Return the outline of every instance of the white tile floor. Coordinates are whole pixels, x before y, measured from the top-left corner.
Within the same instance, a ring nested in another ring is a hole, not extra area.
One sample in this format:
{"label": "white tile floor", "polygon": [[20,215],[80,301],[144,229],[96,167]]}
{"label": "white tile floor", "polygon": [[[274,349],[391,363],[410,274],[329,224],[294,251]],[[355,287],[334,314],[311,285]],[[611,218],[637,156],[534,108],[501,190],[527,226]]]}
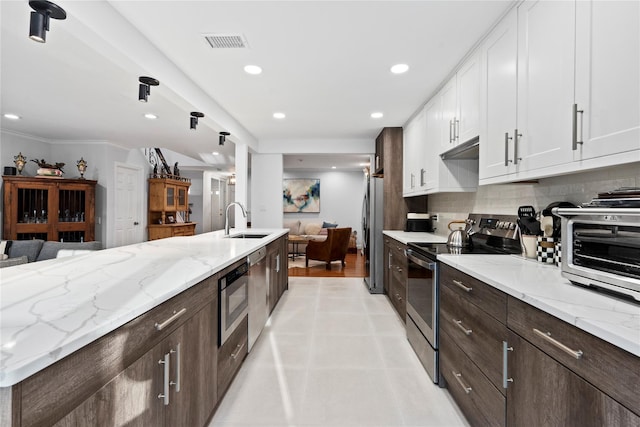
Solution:
{"label": "white tile floor", "polygon": [[274,426],[467,426],[466,422],[448,393],[432,383],[406,340],[404,326],[395,313],[386,296],[369,294],[361,279],[291,277],[289,281],[289,290],[285,293],[215,414],[209,427]]}

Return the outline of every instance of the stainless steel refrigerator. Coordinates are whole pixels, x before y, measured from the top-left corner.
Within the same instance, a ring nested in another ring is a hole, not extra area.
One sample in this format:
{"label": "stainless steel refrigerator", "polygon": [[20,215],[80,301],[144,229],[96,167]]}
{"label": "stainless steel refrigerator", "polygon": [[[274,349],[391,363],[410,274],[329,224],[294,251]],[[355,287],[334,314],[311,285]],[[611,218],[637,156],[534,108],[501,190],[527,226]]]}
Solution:
{"label": "stainless steel refrigerator", "polygon": [[365,283],[371,293],[384,293],[383,272],[383,237],[382,233],[383,227],[383,178],[367,177],[365,184],[365,194],[363,204],[363,215],[362,219],[363,237],[363,254],[365,258]]}

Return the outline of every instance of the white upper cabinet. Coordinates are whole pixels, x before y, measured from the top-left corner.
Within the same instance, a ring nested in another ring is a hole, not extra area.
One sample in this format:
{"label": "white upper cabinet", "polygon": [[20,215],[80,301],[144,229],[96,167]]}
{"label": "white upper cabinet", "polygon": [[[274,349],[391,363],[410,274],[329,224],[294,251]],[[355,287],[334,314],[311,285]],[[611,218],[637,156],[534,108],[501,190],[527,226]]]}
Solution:
{"label": "white upper cabinet", "polygon": [[[575,101],[576,105],[575,160],[589,159],[627,152],[625,160],[640,160],[640,67],[640,1],[595,1],[591,2],[577,1],[576,54],[576,86]],[[611,162],[606,159],[601,159],[604,165]],[[628,153],[634,149],[636,153]]]}
{"label": "white upper cabinet", "polygon": [[482,45],[481,139],[480,148],[480,184],[487,184],[540,178],[640,160],[640,3],[635,1],[541,1],[525,0],[499,23]]}
{"label": "white upper cabinet", "polygon": [[420,143],[418,139],[419,137],[417,133],[418,128],[416,119],[414,117],[403,129],[403,196],[411,195],[417,191],[416,186],[416,177],[417,157]]}
{"label": "white upper cabinet", "polygon": [[518,163],[514,161],[514,147],[513,136],[517,123],[516,119],[517,97],[517,11],[515,7],[496,27],[488,37],[481,49],[482,61],[481,84],[482,90],[480,148],[480,164],[479,179],[500,176],[516,172]]}
{"label": "white upper cabinet", "polygon": [[440,102],[442,110],[442,135],[440,153],[445,152],[459,144],[467,141],[478,136],[480,127],[480,55],[477,51],[466,61],[456,73],[439,92]]}
{"label": "white upper cabinet", "polygon": [[571,122],[574,94],[574,45],[575,23],[575,3],[571,1],[539,1],[527,0],[518,6],[518,73],[517,134],[513,135],[515,148],[514,163],[522,162],[521,168],[527,171],[570,162],[573,158],[571,147]]}
{"label": "white upper cabinet", "polygon": [[457,73],[457,123],[456,140],[458,144],[479,136],[480,122],[480,80],[481,64],[479,51],[478,51],[467,60]]}

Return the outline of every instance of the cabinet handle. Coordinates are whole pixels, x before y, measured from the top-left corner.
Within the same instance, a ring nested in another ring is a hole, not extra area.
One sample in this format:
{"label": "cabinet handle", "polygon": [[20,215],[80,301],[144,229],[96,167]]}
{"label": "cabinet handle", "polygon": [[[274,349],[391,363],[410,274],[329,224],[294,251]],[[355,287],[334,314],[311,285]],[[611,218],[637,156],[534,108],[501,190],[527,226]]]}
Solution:
{"label": "cabinet handle", "polygon": [[456,325],[458,328],[462,330],[465,334],[466,336],[471,335],[472,331],[471,329],[468,329],[462,325],[462,321],[461,320],[457,320],[453,319],[452,320]]}
{"label": "cabinet handle", "polygon": [[459,132],[460,122],[458,119],[454,119],[454,140],[458,140],[459,138]]}
{"label": "cabinet handle", "polygon": [[505,160],[504,165],[507,166],[508,166],[509,163],[512,162],[509,158],[508,149],[508,141],[513,138],[509,137],[509,136],[508,132],[505,132]]}
{"label": "cabinet handle", "polygon": [[279,252],[276,256],[276,272],[280,272],[280,255]]}
{"label": "cabinet handle", "polygon": [[453,139],[453,135],[452,130],[453,120],[450,120],[449,123],[449,143],[452,143]]}
{"label": "cabinet handle", "polygon": [[176,347],[176,350],[171,349],[170,354],[176,353],[176,382],[170,381],[169,386],[173,385],[177,388],[175,388],[176,392],[180,392],[181,376],[181,358],[180,343],[178,343]]}
{"label": "cabinet handle", "polygon": [[508,378],[508,351],[513,351],[513,347],[509,347],[507,342],[503,340],[503,388],[506,389],[508,388],[508,384],[509,382],[513,382],[513,378]]}
{"label": "cabinet handle", "polygon": [[415,177],[413,173],[411,174],[410,183],[410,187],[412,190],[415,186],[414,181],[415,181]]}
{"label": "cabinet handle", "polygon": [[518,129],[514,129],[514,159],[513,161],[514,165],[518,163],[518,161],[522,160],[522,158],[518,156],[518,139],[523,136],[522,134],[518,133]]}
{"label": "cabinet handle", "polygon": [[236,360],[239,355],[241,351],[244,346],[244,343],[240,344],[238,344],[235,352],[231,354],[231,358],[235,360]]}
{"label": "cabinet handle", "polygon": [[392,259],[392,254],[393,253],[389,252],[388,257],[388,268],[391,269],[392,264],[391,257]]}
{"label": "cabinet handle", "polygon": [[470,292],[474,289],[473,288],[465,286],[461,281],[456,280],[452,280],[453,283],[466,292]]}
{"label": "cabinet handle", "polygon": [[172,316],[163,322],[161,323],[155,323],[155,328],[159,331],[163,330],[165,328],[170,324],[186,313],[187,310],[188,309],[184,308],[179,311],[174,311]]}
{"label": "cabinet handle", "polygon": [[[578,115],[579,114],[583,117],[584,110],[578,110],[577,104],[573,104],[572,119],[572,150],[575,151],[578,144],[583,144],[583,140],[578,140],[578,134],[577,136],[578,127],[577,123]],[[581,122],[581,128],[582,126],[582,120]]]}
{"label": "cabinet handle", "polygon": [[169,405],[169,379],[170,371],[169,373],[170,363],[170,354],[168,353],[164,355],[164,359],[158,361],[159,364],[163,365],[163,393],[159,394],[157,398],[162,399],[165,406]]}
{"label": "cabinet handle", "polygon": [[457,373],[454,371],[452,371],[452,373],[459,384],[462,387],[466,394],[469,394],[472,390],[472,388],[465,385],[463,381],[462,380],[462,375],[461,373]]}
{"label": "cabinet handle", "polygon": [[580,350],[574,350],[568,347],[555,339],[551,337],[551,332],[543,332],[533,327],[533,332],[545,340],[576,359],[581,359],[584,353]]}
{"label": "cabinet handle", "polygon": [[396,295],[395,295],[397,300],[400,301],[404,300],[403,299],[400,295],[401,294],[396,293]]}
{"label": "cabinet handle", "polygon": [[380,158],[379,155],[376,155],[375,158],[375,168],[378,169],[379,169]]}

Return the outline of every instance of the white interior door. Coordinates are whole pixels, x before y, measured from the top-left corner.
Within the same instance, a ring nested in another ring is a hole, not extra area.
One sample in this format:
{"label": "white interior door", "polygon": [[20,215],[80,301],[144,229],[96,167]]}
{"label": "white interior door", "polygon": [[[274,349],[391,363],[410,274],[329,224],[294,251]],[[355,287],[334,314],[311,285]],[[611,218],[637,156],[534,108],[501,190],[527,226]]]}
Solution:
{"label": "white interior door", "polygon": [[219,179],[211,179],[211,215],[212,231],[224,229],[224,217],[225,193],[225,187]]}
{"label": "white interior door", "polygon": [[140,242],[144,240],[143,234],[142,215],[142,170],[134,166],[120,164],[116,164],[115,179],[116,184],[115,195],[115,207],[114,211],[115,223],[115,237],[114,246],[122,246]]}

